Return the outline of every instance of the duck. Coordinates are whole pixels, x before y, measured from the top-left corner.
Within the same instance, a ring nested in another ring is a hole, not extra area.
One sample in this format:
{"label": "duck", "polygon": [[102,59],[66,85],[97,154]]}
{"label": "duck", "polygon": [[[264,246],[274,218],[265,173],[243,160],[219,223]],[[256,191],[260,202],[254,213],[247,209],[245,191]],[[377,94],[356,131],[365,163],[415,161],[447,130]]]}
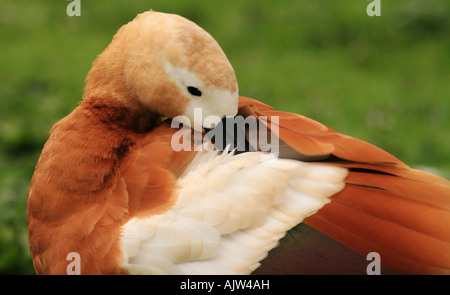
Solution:
{"label": "duck", "polygon": [[[27,219],[30,251],[36,274],[219,274],[368,274],[370,270],[385,274],[450,274],[450,181],[439,176],[411,168],[389,153],[367,142],[340,133],[314,120],[301,115],[277,110],[260,101],[240,95],[235,71],[220,46],[210,34],[193,22],[179,15],[150,10],[142,13],[119,29],[108,46],[94,61],[86,79],[82,99],[76,108],[52,127],[31,179],[27,200]],[[232,130],[244,135],[238,141]],[[230,119],[236,128],[228,127]]]}

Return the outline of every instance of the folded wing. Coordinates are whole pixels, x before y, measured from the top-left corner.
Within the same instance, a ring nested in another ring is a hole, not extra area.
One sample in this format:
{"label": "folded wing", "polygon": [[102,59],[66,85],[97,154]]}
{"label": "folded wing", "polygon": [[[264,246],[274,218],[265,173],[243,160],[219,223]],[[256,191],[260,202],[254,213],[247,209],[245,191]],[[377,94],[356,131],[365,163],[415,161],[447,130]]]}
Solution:
{"label": "folded wing", "polygon": [[[267,105],[249,98],[241,97],[239,115],[261,117],[268,127],[278,131],[281,144],[285,143],[302,161],[316,161],[347,168],[349,173],[346,179],[346,186],[343,190],[331,197],[332,201],[315,214],[305,219],[304,223],[359,253],[364,259],[369,252],[376,252],[380,254],[382,264],[394,270],[404,273],[450,273],[450,182],[445,179],[425,172],[412,169],[385,151],[368,143],[339,133],[313,120],[299,115],[277,111]],[[279,118],[276,128],[272,124],[272,115]],[[271,264],[266,269],[271,270],[276,261],[266,261]],[[304,236],[295,234],[290,237],[299,240]],[[292,259],[301,254],[291,250]],[[302,268],[297,272],[308,272],[312,269]]]}

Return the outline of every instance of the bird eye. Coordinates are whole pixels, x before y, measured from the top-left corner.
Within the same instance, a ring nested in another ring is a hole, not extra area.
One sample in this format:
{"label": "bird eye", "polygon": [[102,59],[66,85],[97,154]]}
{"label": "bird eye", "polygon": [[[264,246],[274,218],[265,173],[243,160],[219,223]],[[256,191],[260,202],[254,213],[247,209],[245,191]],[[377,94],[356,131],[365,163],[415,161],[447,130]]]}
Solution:
{"label": "bird eye", "polygon": [[190,94],[194,95],[195,96],[201,96],[202,94],[202,92],[197,88],[192,86],[188,86],[187,88]]}

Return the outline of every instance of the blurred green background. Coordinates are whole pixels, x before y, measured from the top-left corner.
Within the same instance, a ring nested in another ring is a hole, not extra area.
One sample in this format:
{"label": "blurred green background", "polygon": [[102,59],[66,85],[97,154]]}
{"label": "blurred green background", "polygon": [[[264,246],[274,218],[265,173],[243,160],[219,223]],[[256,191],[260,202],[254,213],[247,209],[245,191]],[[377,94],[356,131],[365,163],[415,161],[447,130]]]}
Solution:
{"label": "blurred green background", "polygon": [[180,14],[194,21],[211,33],[222,46],[236,70],[241,94],[261,100],[281,110],[299,113],[319,121],[338,131],[373,143],[390,152],[411,166],[432,170],[448,179],[450,171],[450,0],[381,0],[381,16],[370,17],[366,14],[367,0],[315,1],[271,1],[265,0],[243,1],[207,1],[81,0],[81,16],[68,17],[66,8],[70,1],[63,0],[49,1],[1,0],[0,8],[0,274],[34,274],[28,249],[26,222],[26,199],[28,187],[38,157],[52,125],[75,108],[82,95],[84,79],[94,59],[108,44],[119,27],[131,20],[139,13],[149,9]]}

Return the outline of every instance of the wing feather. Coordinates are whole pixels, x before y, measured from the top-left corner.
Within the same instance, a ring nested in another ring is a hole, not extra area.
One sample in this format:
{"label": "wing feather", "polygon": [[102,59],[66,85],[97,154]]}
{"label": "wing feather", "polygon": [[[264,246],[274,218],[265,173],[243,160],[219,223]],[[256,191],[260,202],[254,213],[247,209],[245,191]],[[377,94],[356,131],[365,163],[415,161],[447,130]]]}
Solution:
{"label": "wing feather", "polygon": [[[299,115],[277,111],[267,105],[249,98],[241,97],[239,114],[245,116],[267,117],[266,123],[269,128],[273,127],[270,116],[279,116],[278,135],[281,141],[285,143],[294,151],[302,155],[304,161],[318,161],[328,165],[332,164],[349,169],[345,189],[331,197],[332,201],[315,214],[305,219],[305,223],[364,256],[373,251],[380,253],[383,265],[403,273],[450,273],[450,181],[435,175],[410,168],[392,155],[385,151],[367,142],[341,134],[308,118]],[[292,259],[301,254],[292,251]]]}

